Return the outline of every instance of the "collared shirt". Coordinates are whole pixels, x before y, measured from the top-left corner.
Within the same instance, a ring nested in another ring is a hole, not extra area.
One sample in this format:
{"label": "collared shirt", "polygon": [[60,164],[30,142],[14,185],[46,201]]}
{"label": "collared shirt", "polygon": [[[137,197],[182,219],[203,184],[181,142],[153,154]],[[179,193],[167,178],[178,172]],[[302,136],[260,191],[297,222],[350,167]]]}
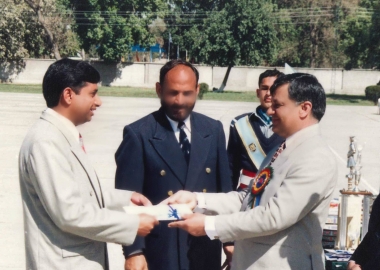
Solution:
{"label": "collared shirt", "polygon": [[[174,131],[177,140],[179,143],[180,130],[178,127],[178,122],[173,120],[166,115],[167,119],[168,119],[173,131]],[[190,143],[191,143],[191,129],[190,116],[189,116],[183,121],[185,125],[184,130],[187,136]]]}
{"label": "collared shirt", "polygon": [[[215,220],[215,216],[206,216],[205,219],[205,231],[207,235],[211,240],[218,239],[219,236],[217,230],[216,232]],[[286,139],[285,143],[287,148],[288,147],[296,142],[299,137],[303,135],[303,134],[315,129],[315,130],[319,129],[319,124],[314,124],[299,131],[295,133]],[[203,193],[195,193],[197,197],[198,204],[198,208],[205,209],[207,209],[205,198]]]}
{"label": "collared shirt", "polygon": [[80,143],[79,136],[80,133],[79,132],[74,124],[68,119],[62,115],[58,113],[52,109],[51,108],[47,108],[45,111],[47,114],[54,117],[60,121],[64,127],[66,127],[74,137],[77,142]]}
{"label": "collared shirt", "polygon": [[249,115],[249,119],[252,115],[255,115],[260,121],[260,128],[262,132],[266,138],[270,138],[273,134],[273,129],[272,131],[273,126],[271,117],[267,115],[261,107],[262,106],[258,106],[256,109],[256,111]]}

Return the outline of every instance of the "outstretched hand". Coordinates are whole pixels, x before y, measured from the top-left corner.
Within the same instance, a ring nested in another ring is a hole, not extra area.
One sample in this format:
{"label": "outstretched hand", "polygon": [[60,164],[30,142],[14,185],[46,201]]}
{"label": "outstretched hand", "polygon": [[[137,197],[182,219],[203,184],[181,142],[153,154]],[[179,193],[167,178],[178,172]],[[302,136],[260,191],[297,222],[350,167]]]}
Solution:
{"label": "outstretched hand", "polygon": [[150,215],[144,214],[140,214],[138,215],[140,220],[139,225],[137,232],[137,235],[144,237],[149,234],[154,227],[159,224],[158,220],[154,217]]}
{"label": "outstretched hand", "polygon": [[131,202],[136,205],[141,206],[151,206],[152,204],[149,199],[148,199],[143,195],[139,193],[135,192],[134,192],[131,197]]}
{"label": "outstretched hand", "polygon": [[193,214],[183,216],[183,220],[169,223],[168,226],[170,228],[178,228],[182,229],[186,231],[190,234],[194,236],[204,236],[206,235],[205,228],[205,215],[197,213]]}
{"label": "outstretched hand", "polygon": [[192,192],[182,190],[177,192],[173,195],[161,202],[160,204],[187,204],[192,211],[197,205],[197,200],[196,195]]}

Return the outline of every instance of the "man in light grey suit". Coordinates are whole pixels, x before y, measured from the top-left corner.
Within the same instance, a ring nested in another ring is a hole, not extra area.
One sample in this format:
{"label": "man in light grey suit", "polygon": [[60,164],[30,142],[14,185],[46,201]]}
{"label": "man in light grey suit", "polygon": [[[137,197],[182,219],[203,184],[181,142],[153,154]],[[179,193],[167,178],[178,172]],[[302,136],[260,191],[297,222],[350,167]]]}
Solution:
{"label": "man in light grey suit", "polygon": [[162,203],[187,203],[193,208],[197,205],[208,212],[219,214],[215,216],[206,216],[202,214],[194,214],[186,217],[184,221],[172,223],[168,226],[181,228],[196,236],[206,234],[212,238],[219,238],[222,242],[235,241],[235,250],[232,263],[232,269],[277,269],[324,270],[323,253],[321,242],[323,225],[327,216],[329,204],[337,181],[337,171],[336,162],[328,146],[321,136],[318,124],[324,114],[326,106],[326,97],[322,87],[314,76],[308,74],[296,73],[278,78],[271,88],[272,104],[267,113],[272,116],[274,132],[286,139],[280,147],[271,152],[263,162],[256,178],[252,180],[248,188],[240,192],[232,192],[224,194],[197,194],[181,191]]}
{"label": "man in light grey suit", "polygon": [[19,175],[24,213],[26,259],[26,268],[39,270],[64,269],[70,270],[77,269],[108,269],[106,241],[126,245],[133,244],[136,235],[146,236],[158,221],[154,217],[146,215],[127,215],[121,208],[132,203],[139,205],[150,205],[150,201],[142,195],[134,192],[118,190],[102,191],[98,178],[86,155],[81,136],[75,126],[91,120],[95,110],[102,104],[97,92],[97,84],[100,80],[100,75],[92,66],[85,62],[64,59],[54,63],[48,68],[43,81],[43,93],[48,108],[42,113],[41,117],[29,131],[21,147],[19,158]]}

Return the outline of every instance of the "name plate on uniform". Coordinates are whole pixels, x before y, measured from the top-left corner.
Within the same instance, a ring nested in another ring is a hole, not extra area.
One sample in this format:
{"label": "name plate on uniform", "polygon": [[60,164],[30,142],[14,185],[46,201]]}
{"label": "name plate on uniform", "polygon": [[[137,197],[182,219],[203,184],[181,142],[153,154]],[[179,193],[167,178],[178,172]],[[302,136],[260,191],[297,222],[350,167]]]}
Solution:
{"label": "name plate on uniform", "polygon": [[165,221],[166,220],[178,220],[182,219],[182,216],[186,214],[191,214],[193,213],[189,206],[185,204],[173,204],[171,205],[166,205],[144,206],[127,206],[123,207],[126,213],[128,214],[132,214],[136,215],[141,214],[146,214],[151,215],[157,218],[157,220]]}

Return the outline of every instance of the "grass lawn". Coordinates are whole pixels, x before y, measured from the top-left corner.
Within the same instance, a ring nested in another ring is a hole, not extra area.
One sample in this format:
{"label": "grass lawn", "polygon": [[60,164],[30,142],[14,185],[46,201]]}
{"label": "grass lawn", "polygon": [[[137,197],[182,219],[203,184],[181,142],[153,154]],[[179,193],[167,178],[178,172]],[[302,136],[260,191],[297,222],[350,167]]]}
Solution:
{"label": "grass lawn", "polygon": [[[99,92],[100,96],[115,96],[126,97],[157,98],[154,88],[144,88],[122,87],[100,87]],[[203,95],[203,100],[235,101],[250,102],[258,102],[255,91],[249,92],[236,92],[226,91],[222,93],[209,92]],[[350,105],[371,106],[375,106],[372,102],[365,99],[365,96],[355,95],[347,95],[327,94],[327,104],[332,105]],[[9,84],[0,84],[0,92],[30,93],[42,93],[41,85],[31,85]]]}

